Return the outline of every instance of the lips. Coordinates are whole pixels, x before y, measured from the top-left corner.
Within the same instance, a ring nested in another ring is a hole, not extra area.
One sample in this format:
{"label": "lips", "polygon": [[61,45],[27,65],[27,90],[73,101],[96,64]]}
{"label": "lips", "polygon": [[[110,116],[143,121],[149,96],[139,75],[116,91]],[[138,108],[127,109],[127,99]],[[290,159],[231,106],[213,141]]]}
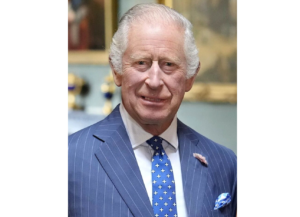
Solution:
{"label": "lips", "polygon": [[142,96],[143,99],[147,101],[154,102],[160,102],[164,100],[158,98],[154,98]]}

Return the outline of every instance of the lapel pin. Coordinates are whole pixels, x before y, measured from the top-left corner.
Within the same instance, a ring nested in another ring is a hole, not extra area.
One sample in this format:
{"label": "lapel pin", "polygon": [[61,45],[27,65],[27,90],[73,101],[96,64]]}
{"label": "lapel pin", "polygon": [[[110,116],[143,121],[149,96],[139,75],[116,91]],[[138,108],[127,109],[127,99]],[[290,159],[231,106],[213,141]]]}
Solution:
{"label": "lapel pin", "polygon": [[207,166],[208,164],[205,157],[200,154],[196,153],[193,153],[193,156],[199,160],[201,162]]}

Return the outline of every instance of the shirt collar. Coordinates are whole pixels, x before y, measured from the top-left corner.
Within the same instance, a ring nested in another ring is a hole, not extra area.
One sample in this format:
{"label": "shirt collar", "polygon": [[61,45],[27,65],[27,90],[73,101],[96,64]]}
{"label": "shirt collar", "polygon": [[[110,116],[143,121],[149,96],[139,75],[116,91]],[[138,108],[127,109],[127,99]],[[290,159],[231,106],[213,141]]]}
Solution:
{"label": "shirt collar", "polygon": [[[119,109],[120,107],[120,113],[124,124],[131,143],[134,150],[137,146],[138,146],[142,144],[147,140],[153,137],[153,135],[145,131],[129,114],[126,110],[122,103],[121,103]],[[177,116],[175,115],[171,124],[160,136],[162,138],[170,144],[177,150],[178,146],[177,125]]]}

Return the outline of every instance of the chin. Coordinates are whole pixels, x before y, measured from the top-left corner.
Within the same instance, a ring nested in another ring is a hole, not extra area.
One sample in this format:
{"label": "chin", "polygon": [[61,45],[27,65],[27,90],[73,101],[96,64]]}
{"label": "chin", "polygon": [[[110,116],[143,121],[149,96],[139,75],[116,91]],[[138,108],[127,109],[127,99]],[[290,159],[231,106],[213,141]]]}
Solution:
{"label": "chin", "polygon": [[158,124],[160,125],[166,122],[167,120],[167,116],[163,116],[160,114],[156,114],[150,113],[152,114],[140,116],[140,118],[142,121],[142,123],[147,124]]}

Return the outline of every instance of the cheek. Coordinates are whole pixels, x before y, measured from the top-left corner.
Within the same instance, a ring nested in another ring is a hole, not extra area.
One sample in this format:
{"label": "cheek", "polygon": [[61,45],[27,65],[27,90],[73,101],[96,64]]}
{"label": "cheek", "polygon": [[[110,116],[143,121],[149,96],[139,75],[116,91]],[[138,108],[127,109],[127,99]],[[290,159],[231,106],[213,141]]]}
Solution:
{"label": "cheek", "polygon": [[143,82],[143,76],[142,78],[141,73],[135,73],[127,71],[128,72],[124,72],[123,83],[123,88],[127,90],[133,92],[131,91],[136,91],[142,86]]}
{"label": "cheek", "polygon": [[166,86],[167,84],[168,88],[173,95],[174,96],[180,96],[184,95],[185,91],[185,78],[182,76],[178,76],[176,77],[171,78],[173,79],[168,78],[167,81]]}

